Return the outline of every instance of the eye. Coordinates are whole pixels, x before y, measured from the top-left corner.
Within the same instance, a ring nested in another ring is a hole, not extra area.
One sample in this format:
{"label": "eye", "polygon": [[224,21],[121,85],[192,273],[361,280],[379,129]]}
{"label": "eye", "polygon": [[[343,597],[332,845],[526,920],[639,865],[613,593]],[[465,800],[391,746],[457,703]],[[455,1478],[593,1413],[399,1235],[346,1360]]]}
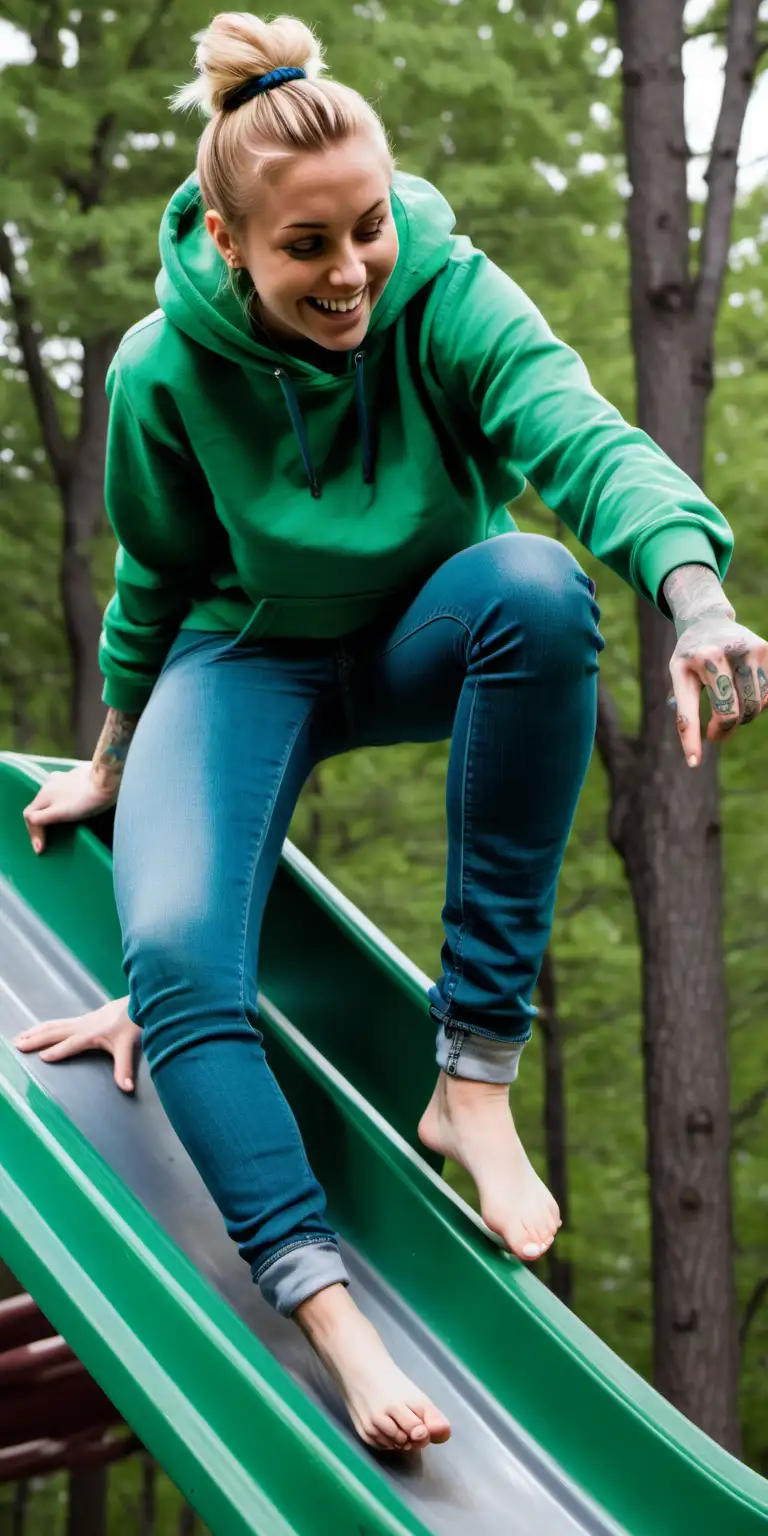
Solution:
{"label": "eye", "polygon": [[318,254],[322,248],[323,240],[319,235],[310,239],[295,243],[285,248],[287,254],[298,259],[304,259],[309,258]]}
{"label": "eye", "polygon": [[381,233],[383,219],[378,219],[374,226],[367,226],[363,229],[359,229],[355,238],[365,241],[371,241],[377,239]]}

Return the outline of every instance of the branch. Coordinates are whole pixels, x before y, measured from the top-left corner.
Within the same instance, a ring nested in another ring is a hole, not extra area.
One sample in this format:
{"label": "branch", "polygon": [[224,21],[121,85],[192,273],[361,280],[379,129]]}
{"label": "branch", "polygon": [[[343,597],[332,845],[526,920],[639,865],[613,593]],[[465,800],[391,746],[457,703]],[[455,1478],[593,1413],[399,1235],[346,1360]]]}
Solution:
{"label": "branch", "polygon": [[64,22],[62,0],[50,0],[39,11],[34,24],[30,29],[30,40],[35,51],[37,62],[45,69],[56,72],[62,67],[62,49],[59,34]]}
{"label": "branch", "polygon": [[636,756],[636,742],[623,733],[615,703],[605,687],[600,683],[598,693],[598,704],[595,742],[609,780],[611,799],[608,824],[609,836],[613,846],[620,852],[623,844],[627,813],[634,782],[634,772]]}
{"label": "branch", "polygon": [[731,1118],[731,1129],[734,1130],[748,1120],[757,1115],[768,1098],[768,1085],[757,1090],[739,1105],[733,1112]]}
{"label": "branch", "polygon": [[742,1349],[744,1348],[749,1330],[768,1292],[768,1276],[763,1276],[754,1286],[746,1304],[739,1330],[739,1342]]}
{"label": "branch", "polygon": [[154,10],[145,29],[136,41],[132,49],[127,62],[127,70],[145,67],[151,63],[156,49],[156,36],[157,30],[164,22],[173,8],[175,0],[156,0]]}
{"label": "branch", "polygon": [[52,389],[43,363],[39,338],[33,326],[29,295],[20,287],[10,240],[0,222],[0,273],[7,280],[19,344],[39,424],[44,447],[55,479],[62,493],[66,492],[72,464],[72,447],[63,432]]}
{"label": "branch", "polygon": [[100,202],[106,177],[105,151],[111,134],[116,124],[116,113],[110,112],[103,115],[96,127],[90,153],[91,171],[87,177],[66,171],[61,173],[61,181],[66,190],[74,192],[79,199],[82,213],[86,213]]}
{"label": "branch", "polygon": [[727,28],[727,48],[723,94],[706,177],[709,189],[702,231],[696,301],[696,313],[701,332],[701,344],[706,348],[710,344],[729,253],[733,212],[737,187],[738,155],[744,120],[752,89],[760,48],[757,38],[757,23],[760,0],[731,0]]}
{"label": "branch", "polygon": [[[96,126],[90,152],[90,171],[87,176],[63,170],[60,178],[63,186],[78,197],[82,212],[86,213],[101,202],[104,187],[109,168],[106,157],[110,139],[117,125],[117,114],[111,111],[102,115]],[[171,12],[175,0],[156,0],[152,15],[145,29],[134,43],[126,62],[126,72],[145,67],[152,61],[157,31]]]}

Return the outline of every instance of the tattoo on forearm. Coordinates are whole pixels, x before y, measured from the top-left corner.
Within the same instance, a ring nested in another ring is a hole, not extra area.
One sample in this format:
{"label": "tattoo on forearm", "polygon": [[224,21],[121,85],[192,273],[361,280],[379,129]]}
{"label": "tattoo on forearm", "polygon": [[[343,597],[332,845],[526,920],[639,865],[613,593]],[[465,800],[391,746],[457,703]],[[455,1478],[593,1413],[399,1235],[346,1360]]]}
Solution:
{"label": "tattoo on forearm", "polygon": [[118,791],[129,748],[140,717],[138,714],[124,712],[110,708],[93,757],[93,774],[96,781],[107,790]]}
{"label": "tattoo on forearm", "polygon": [[679,567],[672,571],[663,584],[663,592],[679,634],[705,614],[716,612],[723,617],[734,618],[734,612],[723,591],[717,576],[709,567],[693,564]]}
{"label": "tattoo on forearm", "polygon": [[758,666],[757,673],[757,678],[760,695],[761,703],[764,704],[768,701],[768,676],[764,668]]}

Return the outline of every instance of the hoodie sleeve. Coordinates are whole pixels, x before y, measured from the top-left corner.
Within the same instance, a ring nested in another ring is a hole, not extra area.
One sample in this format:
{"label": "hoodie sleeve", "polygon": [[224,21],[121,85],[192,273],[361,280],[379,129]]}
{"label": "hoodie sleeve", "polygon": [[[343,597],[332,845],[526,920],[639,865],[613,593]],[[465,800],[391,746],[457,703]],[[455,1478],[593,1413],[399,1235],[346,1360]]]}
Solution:
{"label": "hoodie sleeve", "polygon": [[206,546],[210,565],[211,502],[209,489],[194,461],[188,458],[159,421],[153,432],[138,417],[116,365],[106,381],[110,405],[105,478],[105,498],[108,517],[118,541],[115,569],[116,590],[105,612],[99,648],[99,664],[104,677],[103,699],[108,707],[140,714],[148,700],[167,653],[192,602],[193,595],[205,584]]}
{"label": "hoodie sleeve", "polygon": [[455,269],[434,317],[431,348],[438,377],[454,400],[458,384],[464,412],[468,405],[502,467],[509,467],[511,486],[516,470],[524,475],[545,502],[593,554],[653,602],[658,604],[663,580],[677,565],[695,563],[711,567],[722,579],[727,569],[733,546],[732,532],[722,514],[644,432],[631,426],[594,389],[579,355],[555,337],[535,306],[509,277],[480,252],[473,252]]}

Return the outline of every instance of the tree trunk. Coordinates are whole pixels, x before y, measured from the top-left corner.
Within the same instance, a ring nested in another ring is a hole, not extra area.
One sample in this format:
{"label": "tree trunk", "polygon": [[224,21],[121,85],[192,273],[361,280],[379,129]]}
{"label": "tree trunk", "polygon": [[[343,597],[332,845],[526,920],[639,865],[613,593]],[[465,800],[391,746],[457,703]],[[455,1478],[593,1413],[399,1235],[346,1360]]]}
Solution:
{"label": "tree trunk", "polygon": [[179,1515],[178,1528],[178,1536],[195,1536],[195,1533],[197,1524],[195,1512],[186,1502],[182,1507]]}
{"label": "tree trunk", "polygon": [[64,516],[60,581],[64,616],[73,670],[71,723],[76,753],[81,758],[91,757],[103,725],[105,709],[101,701],[102,683],[97,654],[103,612],[94,592],[92,573],[92,544],[104,525],[104,472],[108,408],[105,390],[106,375],[114,350],[114,337],[106,336],[87,342],[84,348],[80,428],[71,463],[71,470],[63,496]]}
{"label": "tree trunk", "polygon": [[142,1477],[140,1499],[140,1517],[139,1526],[140,1536],[155,1536],[157,1511],[156,1488],[156,1482],[157,1464],[149,1453],[143,1452],[141,1459]]}
{"label": "tree trunk", "polygon": [[14,1490],[12,1513],[11,1536],[26,1536],[27,1528],[27,1517],[30,1487],[29,1480],[23,1479],[16,1483]]}
{"label": "tree trunk", "polygon": [[22,1294],[23,1288],[16,1279],[12,1272],[4,1262],[0,1259],[0,1301]]}
{"label": "tree trunk", "polygon": [[[638,600],[643,718],[638,742],[613,763],[611,837],[625,861],[642,939],[645,1084],[651,1202],[655,1384],[673,1403],[730,1451],[739,1454],[737,1331],[732,1261],[732,1218],[726,1004],[722,953],[721,848],[716,761],[709,749],[698,772],[687,769],[666,705],[674,632],[645,600]],[[615,0],[623,59],[625,141],[632,192],[628,208],[633,336],[639,423],[694,480],[701,481],[707,401],[712,384],[712,331],[727,253],[735,183],[733,138],[737,147],[750,83],[735,53],[747,38],[750,7],[756,17],[757,0],[733,0],[729,25],[729,70],[710,168],[710,194],[699,275],[691,277],[682,73],[683,0]],[[735,44],[731,26],[738,10],[743,31]]]}
{"label": "tree trunk", "polygon": [[107,1536],[107,1510],[108,1468],[104,1466],[81,1467],[71,1472],[68,1479],[68,1501],[67,1536]]}
{"label": "tree trunk", "polygon": [[[538,1017],[538,1026],[543,1038],[544,1090],[544,1117],[547,1173],[547,1183],[559,1206],[564,1232],[570,1225],[567,1150],[565,1086],[561,1033],[557,1009],[555,968],[550,948],[545,953],[538,982],[541,1005]],[[548,1255],[548,1281],[550,1289],[570,1308],[573,1301],[573,1274],[571,1262],[559,1256],[556,1241]]]}

